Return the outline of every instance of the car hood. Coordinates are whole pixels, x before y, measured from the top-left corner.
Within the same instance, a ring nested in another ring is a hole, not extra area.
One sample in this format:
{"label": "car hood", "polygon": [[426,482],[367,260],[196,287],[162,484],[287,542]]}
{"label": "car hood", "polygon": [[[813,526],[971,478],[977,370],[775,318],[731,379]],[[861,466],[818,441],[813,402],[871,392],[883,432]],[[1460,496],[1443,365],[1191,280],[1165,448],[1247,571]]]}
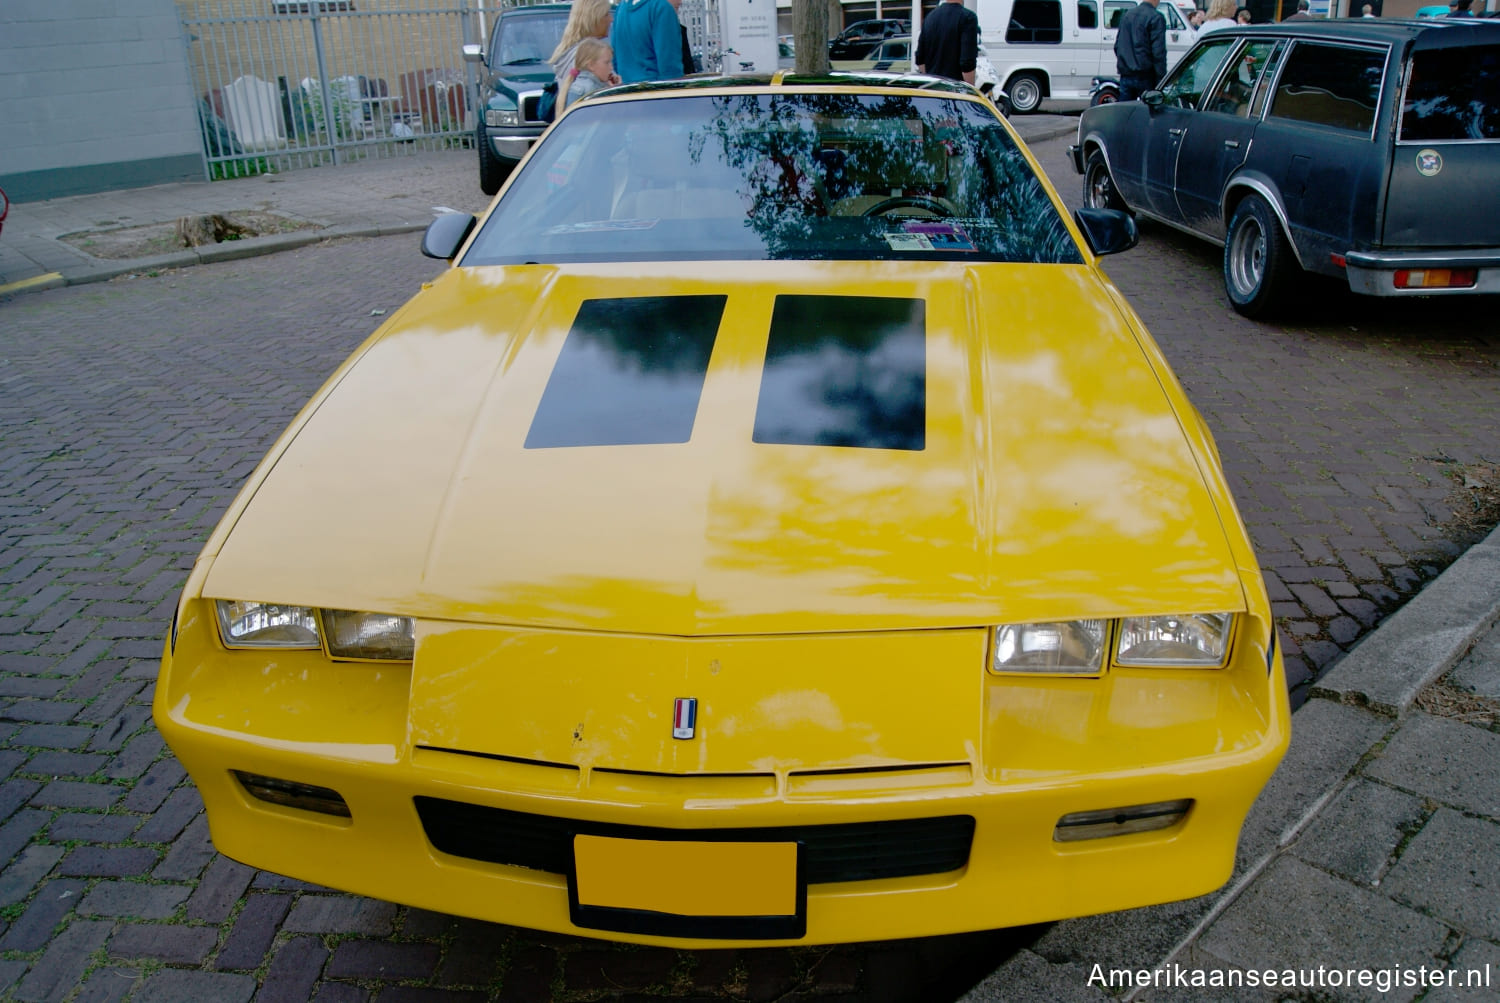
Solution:
{"label": "car hood", "polygon": [[[264,472],[212,562],[203,595],[408,614],[422,619],[681,636],[936,628],[1024,620],[1245,608],[1219,511],[1229,500],[1209,487],[1181,423],[1191,410],[1149,340],[1138,339],[1104,281],[1090,266],[951,263],[675,262],[667,264],[453,268],[411,302],[324,389]],[[769,328],[777,295],[920,298],[925,303],[925,433],[919,449],[754,441]],[[665,296],[722,298],[722,316],[686,442],[528,448],[528,437],[565,341],[585,300]]]}

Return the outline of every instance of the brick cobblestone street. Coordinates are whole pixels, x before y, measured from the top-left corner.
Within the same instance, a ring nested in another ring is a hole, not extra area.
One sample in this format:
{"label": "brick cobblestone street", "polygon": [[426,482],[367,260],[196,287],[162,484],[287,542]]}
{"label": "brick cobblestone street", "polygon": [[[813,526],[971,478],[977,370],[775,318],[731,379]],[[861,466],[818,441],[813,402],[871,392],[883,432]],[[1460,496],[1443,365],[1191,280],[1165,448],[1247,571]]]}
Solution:
{"label": "brick cobblestone street", "polygon": [[[834,948],[686,952],[608,944],[469,921],[338,893],[242,866],[214,853],[198,794],[149,721],[155,673],[177,593],[203,540],[272,440],[341,360],[442,265],[418,255],[416,236],[330,242],[267,256],[0,300],[0,866],[0,997],[31,1001],[372,1001],[678,999],[913,1001],[951,999],[1038,933],[1035,929]],[[1218,249],[1148,224],[1138,249],[1108,261],[1108,270],[1145,320],[1213,432],[1271,590],[1294,696],[1496,522],[1500,467],[1500,338],[1491,300],[1361,300],[1331,285],[1311,285],[1297,319],[1262,325],[1235,316],[1222,295]],[[1066,137],[1034,148],[1072,206],[1081,184],[1065,161]]]}

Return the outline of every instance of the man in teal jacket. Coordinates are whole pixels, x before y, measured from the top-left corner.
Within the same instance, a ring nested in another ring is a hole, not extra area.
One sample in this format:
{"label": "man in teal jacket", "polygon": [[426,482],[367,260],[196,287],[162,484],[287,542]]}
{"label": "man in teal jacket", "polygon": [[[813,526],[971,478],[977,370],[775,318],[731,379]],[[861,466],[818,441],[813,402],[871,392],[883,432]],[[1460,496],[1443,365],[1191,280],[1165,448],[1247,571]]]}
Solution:
{"label": "man in teal jacket", "polygon": [[681,26],[677,14],[677,0],[624,0],[616,6],[611,38],[615,59],[615,69],[624,84],[656,80],[674,79],[684,75]]}

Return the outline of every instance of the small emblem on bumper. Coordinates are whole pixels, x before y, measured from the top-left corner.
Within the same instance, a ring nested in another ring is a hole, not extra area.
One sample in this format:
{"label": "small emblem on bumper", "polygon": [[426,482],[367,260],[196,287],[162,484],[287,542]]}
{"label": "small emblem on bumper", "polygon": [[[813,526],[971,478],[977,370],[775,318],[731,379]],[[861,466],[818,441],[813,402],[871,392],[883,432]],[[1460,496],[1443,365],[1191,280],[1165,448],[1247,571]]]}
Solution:
{"label": "small emblem on bumper", "polygon": [[697,706],[697,698],[675,698],[674,703],[673,728],[673,737],[677,739],[692,739],[695,734],[695,729]]}

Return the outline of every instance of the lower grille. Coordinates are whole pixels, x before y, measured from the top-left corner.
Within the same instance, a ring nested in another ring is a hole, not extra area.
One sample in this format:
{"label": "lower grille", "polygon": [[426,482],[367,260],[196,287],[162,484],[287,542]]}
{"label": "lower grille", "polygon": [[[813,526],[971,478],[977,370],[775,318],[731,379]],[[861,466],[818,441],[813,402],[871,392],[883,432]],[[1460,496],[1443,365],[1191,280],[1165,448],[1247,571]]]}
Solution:
{"label": "lower grille", "polygon": [[415,797],[415,805],[429,841],[441,852],[460,857],[563,874],[571,869],[573,835],[580,834],[640,839],[661,838],[665,831],[678,838],[699,833],[716,840],[784,842],[801,842],[804,846],[804,871],[808,884],[866,880],[944,873],[967,866],[976,821],[968,815],[920,819],[762,828],[683,830],[605,824],[518,812],[428,797]]}
{"label": "lower grille", "polygon": [[538,108],[541,96],[539,92],[520,96],[520,106],[521,118],[524,123],[534,124],[539,122]]}

